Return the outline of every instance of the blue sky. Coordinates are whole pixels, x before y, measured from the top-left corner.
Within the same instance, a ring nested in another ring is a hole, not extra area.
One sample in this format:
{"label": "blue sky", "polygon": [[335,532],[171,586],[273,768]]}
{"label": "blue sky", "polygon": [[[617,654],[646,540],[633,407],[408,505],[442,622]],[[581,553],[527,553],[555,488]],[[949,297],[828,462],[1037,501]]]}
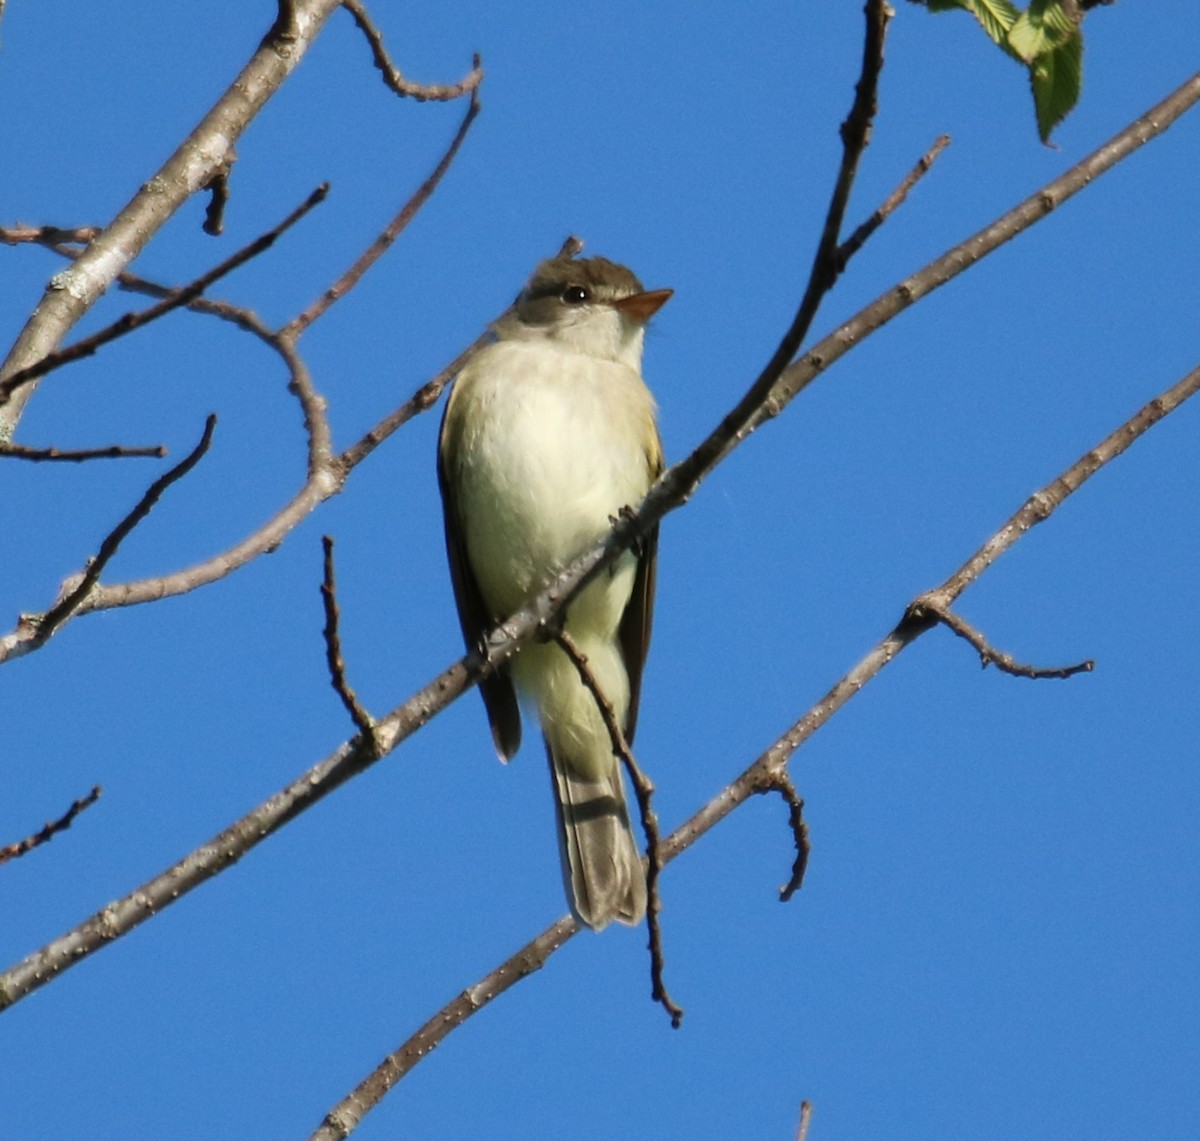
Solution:
{"label": "blue sky", "polygon": [[[801,1098],[816,1104],[812,1138],[1196,1137],[1200,1062],[1200,856],[1194,649],[1200,634],[1195,455],[1200,409],[1186,406],[1095,479],[964,596],[959,609],[1000,647],[1038,665],[1096,658],[1093,675],[1035,683],[980,670],[972,651],[943,631],[922,637],[794,758],[814,845],[806,887],[785,907],[774,898],[792,858],[781,804],[750,802],[669,868],[662,879],[668,986],[688,1012],[678,1032],[650,1001],[642,932],[584,935],[446,1041],[364,1123],[358,1137],[791,1137]],[[734,455],[662,529],[656,625],[636,745],[669,829],[716,794],[890,629],[910,599],[943,580],[1034,491],[1196,363],[1198,115],[1194,113],[1050,218],[862,344]],[[732,405],[775,347],[805,283],[860,59],[859,5],[497,5],[377,10],[395,60],[415,80],[453,79],[484,54],[483,112],[445,184],[390,254],[301,344],[345,447],[458,352],[569,232],[677,294],[656,319],[645,355],[669,459],[682,457]],[[207,886],[2,1015],[0,1131],[10,1137],[302,1137],[388,1050],[563,911],[545,764],[534,739],[508,768],[496,764],[478,696],[472,695]],[[407,425],[273,555],[194,595],[75,621],[41,652],[4,666],[2,843],[21,837],[99,782],[105,798],[51,845],[0,870],[0,959],[10,965],[205,841],[331,751],[351,731],[322,664],[319,535],[336,536],[345,646],[354,685],[373,711],[389,710],[460,654],[434,472],[437,411]],[[819,335],[1092,150],[1196,69],[1191,4],[1162,0],[1100,9],[1088,18],[1084,100],[1047,149],[1038,143],[1024,78],[966,18],[896,5],[874,137],[849,212],[866,216],[941,132],[954,138],[935,170],[854,261],[815,323]],[[152,173],[229,82],[268,25],[273,6],[126,4],[119,18],[70,0],[57,5],[8,4],[0,28],[0,223],[103,224]],[[225,239],[203,236],[199,198],[173,219],[135,268],[161,281],[184,282],[281,218],[321,180],[333,183],[328,204],[215,292],[282,323],[342,271],[436,162],[463,109],[399,102],[380,85],[352,20],[341,14],[239,144]],[[276,361],[237,330],[182,313],[44,382],[20,426],[26,444],[166,443],[177,460],[218,412],[214,449],[121,549],[106,582],[166,573],[235,543],[280,507],[304,477],[302,427]],[[1,626],[47,604],[158,472],[154,460],[2,467]],[[44,250],[0,251],[0,340],[10,344],[57,264]],[[114,293],[84,323],[93,330],[133,305]]]}

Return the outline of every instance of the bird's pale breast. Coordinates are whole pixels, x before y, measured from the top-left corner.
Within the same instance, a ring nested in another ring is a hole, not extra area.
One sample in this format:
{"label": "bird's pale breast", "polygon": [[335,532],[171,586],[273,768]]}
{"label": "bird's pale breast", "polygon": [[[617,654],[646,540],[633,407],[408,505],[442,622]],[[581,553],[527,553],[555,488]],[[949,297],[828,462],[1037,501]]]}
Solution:
{"label": "bird's pale breast", "polygon": [[[566,351],[548,352],[546,344],[501,341],[487,348],[459,379],[455,400],[475,404],[458,447],[460,515],[471,522],[468,537],[469,558],[487,604],[498,614],[511,612],[563,566],[602,535],[621,508],[638,503],[650,485],[648,449],[654,438],[652,398],[636,373],[626,365]],[[602,580],[572,607],[573,622],[590,617],[603,628],[615,629],[631,589],[633,558],[627,555],[607,584]]]}

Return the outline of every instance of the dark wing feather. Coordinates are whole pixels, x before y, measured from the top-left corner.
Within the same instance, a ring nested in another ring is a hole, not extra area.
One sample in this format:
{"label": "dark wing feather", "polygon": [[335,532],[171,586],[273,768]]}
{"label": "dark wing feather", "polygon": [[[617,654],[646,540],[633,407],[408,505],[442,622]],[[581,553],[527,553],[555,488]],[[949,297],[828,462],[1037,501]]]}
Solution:
{"label": "dark wing feather", "polygon": [[[498,620],[486,607],[469,561],[464,539],[464,529],[458,515],[453,485],[448,477],[447,466],[453,464],[454,441],[447,438],[446,417],[444,413],[438,448],[438,480],[443,502],[446,548],[461,629],[468,651],[482,646],[484,635]],[[496,749],[502,760],[508,761],[518,750],[521,738],[520,713],[515,691],[507,666],[502,666],[492,675],[479,683]]]}
{"label": "dark wing feather", "polygon": [[[637,571],[632,592],[619,626],[618,637],[629,682],[629,706],[624,730],[627,741],[632,743],[635,731],[639,707],[641,680],[651,635],[656,577],[658,529],[656,524],[642,542]],[[664,464],[660,445],[649,458],[651,481],[656,480],[663,470]]]}

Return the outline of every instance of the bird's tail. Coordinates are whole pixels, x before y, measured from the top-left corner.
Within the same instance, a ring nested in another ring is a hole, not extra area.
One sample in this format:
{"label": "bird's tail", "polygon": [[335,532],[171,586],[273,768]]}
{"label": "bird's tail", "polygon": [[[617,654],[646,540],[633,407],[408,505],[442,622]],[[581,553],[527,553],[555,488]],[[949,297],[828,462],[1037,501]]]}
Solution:
{"label": "bird's tail", "polygon": [[546,742],[554,784],[564,882],[575,918],[597,931],[613,920],[636,926],[645,914],[647,898],[646,884],[640,854],[631,825],[619,765],[614,762],[599,780],[586,779],[556,747]]}

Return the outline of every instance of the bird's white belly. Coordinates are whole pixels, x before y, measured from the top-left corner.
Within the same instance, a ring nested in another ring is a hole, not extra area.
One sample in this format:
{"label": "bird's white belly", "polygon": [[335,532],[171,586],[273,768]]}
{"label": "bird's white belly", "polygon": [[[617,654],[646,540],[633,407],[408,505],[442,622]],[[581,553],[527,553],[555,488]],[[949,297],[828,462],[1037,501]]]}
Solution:
{"label": "bird's white belly", "polygon": [[[484,351],[492,357],[463,377],[469,384],[459,397],[484,405],[470,421],[476,426],[463,440],[459,456],[461,516],[472,521],[468,538],[469,558],[487,604],[497,615],[509,614],[575,557],[601,537],[621,508],[638,503],[651,482],[644,437],[653,432],[652,403],[636,374],[624,365],[502,342]],[[635,559],[627,553],[610,574],[603,575],[572,605],[570,624],[614,631],[632,588]]]}

